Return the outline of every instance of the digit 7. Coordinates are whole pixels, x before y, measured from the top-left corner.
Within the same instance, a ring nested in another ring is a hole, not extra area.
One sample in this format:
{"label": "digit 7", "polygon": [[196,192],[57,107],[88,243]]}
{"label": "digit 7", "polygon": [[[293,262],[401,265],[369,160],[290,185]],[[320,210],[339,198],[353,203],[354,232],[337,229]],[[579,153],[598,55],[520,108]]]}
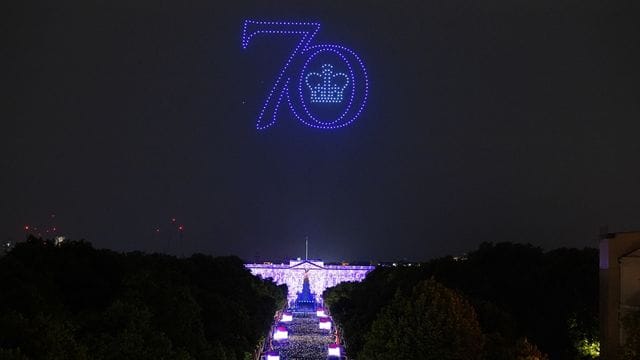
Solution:
{"label": "digit 7", "polygon": [[256,126],[258,130],[266,129],[271,126],[276,122],[276,118],[281,101],[285,95],[288,97],[288,85],[290,78],[288,73],[292,63],[298,55],[307,50],[311,41],[320,29],[320,23],[292,22],[281,22],[259,21],[246,20],[243,27],[242,42],[243,49],[246,49],[254,36],[262,34],[275,35],[300,35],[300,40],[289,56],[277,77],[275,82],[266,99],[264,105],[259,114]]}

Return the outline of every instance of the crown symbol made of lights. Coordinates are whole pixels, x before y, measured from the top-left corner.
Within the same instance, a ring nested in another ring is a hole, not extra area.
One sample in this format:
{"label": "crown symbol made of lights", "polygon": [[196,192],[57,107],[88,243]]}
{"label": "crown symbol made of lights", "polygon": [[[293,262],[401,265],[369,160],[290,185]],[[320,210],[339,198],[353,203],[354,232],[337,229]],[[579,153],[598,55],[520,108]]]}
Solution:
{"label": "crown symbol made of lights", "polygon": [[333,66],[329,64],[324,64],[321,68],[321,73],[313,72],[308,73],[306,77],[306,85],[311,91],[310,103],[340,103],[343,99],[343,93],[349,82],[348,76],[343,73],[333,73]]}

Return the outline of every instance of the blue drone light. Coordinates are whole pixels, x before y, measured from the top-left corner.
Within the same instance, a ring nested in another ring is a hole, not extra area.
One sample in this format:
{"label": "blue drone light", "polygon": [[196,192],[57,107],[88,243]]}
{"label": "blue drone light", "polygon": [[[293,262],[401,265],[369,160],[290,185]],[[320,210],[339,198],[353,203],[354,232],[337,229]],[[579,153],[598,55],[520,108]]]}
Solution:
{"label": "blue drone light", "polygon": [[349,82],[347,75],[343,73],[334,73],[332,64],[323,64],[321,73],[313,72],[308,73],[305,79],[307,87],[311,90],[311,94],[310,102],[314,103],[341,103],[343,99],[343,93]]}
{"label": "blue drone light", "polygon": [[[254,36],[263,34],[272,35],[293,35],[301,37],[282,68],[266,98],[264,105],[259,113],[256,126],[259,131],[275,124],[281,102],[286,97],[290,110],[299,121],[313,128],[326,129],[337,129],[348,125],[361,115],[367,100],[369,83],[364,63],[355,52],[343,46],[326,44],[310,46],[311,41],[319,30],[321,24],[308,22],[279,22],[246,20],[243,27],[242,47],[246,49]],[[321,119],[316,110],[319,105],[334,106],[342,105],[343,111],[326,119]],[[346,68],[346,72],[333,72],[340,64],[323,63],[319,72],[312,65],[312,61],[317,61],[323,56],[332,56]],[[297,97],[290,93],[290,85],[298,90]]]}

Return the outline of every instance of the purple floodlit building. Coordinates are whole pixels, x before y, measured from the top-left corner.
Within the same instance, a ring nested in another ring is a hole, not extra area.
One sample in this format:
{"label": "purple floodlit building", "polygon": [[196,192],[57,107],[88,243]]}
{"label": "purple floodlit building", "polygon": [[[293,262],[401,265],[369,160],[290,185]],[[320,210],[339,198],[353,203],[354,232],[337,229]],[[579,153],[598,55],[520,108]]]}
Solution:
{"label": "purple floodlit building", "polygon": [[278,284],[286,284],[288,287],[288,302],[291,304],[296,298],[298,293],[302,291],[305,275],[308,277],[311,291],[315,296],[317,302],[321,303],[321,296],[324,290],[334,286],[342,282],[358,282],[363,280],[367,274],[376,267],[372,266],[332,265],[325,265],[323,261],[315,260],[290,260],[289,264],[272,264],[268,263],[260,264],[245,264],[252,274],[264,278],[271,278]]}

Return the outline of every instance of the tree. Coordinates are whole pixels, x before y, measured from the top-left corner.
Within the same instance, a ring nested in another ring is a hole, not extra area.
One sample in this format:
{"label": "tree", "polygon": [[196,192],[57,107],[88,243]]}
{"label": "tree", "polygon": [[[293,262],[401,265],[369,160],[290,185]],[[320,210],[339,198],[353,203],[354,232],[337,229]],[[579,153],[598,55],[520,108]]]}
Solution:
{"label": "tree", "polygon": [[115,301],[105,312],[103,326],[96,339],[90,341],[92,349],[92,356],[96,359],[106,360],[113,359],[134,359],[138,360],[151,359],[167,359],[174,358],[171,341],[165,334],[155,328],[152,324],[152,315],[147,308],[142,305],[136,305],[119,301]]}
{"label": "tree", "polygon": [[74,336],[74,328],[71,323],[63,319],[49,315],[38,314],[30,318],[14,311],[10,310],[0,314],[0,351],[0,359],[17,359],[22,358],[56,360],[83,360],[88,358],[86,347],[77,342]]}
{"label": "tree", "polygon": [[3,360],[28,360],[28,358],[24,355],[23,354],[19,348],[13,349],[4,349],[0,348],[0,359]]}
{"label": "tree", "polygon": [[623,317],[622,322],[623,328],[626,335],[626,338],[622,347],[622,357],[626,360],[638,359],[640,355],[640,310],[630,312]]}
{"label": "tree", "polygon": [[548,357],[539,350],[535,345],[531,343],[525,338],[521,338],[516,344],[512,351],[512,356],[509,358],[516,360],[548,360]]}
{"label": "tree", "polygon": [[198,255],[183,259],[165,255],[135,252],[126,254],[94,249],[88,242],[66,241],[60,244],[30,236],[27,241],[18,244],[7,255],[0,258],[0,343],[0,359],[121,359],[232,360],[243,359],[252,352],[270,327],[274,312],[286,302],[286,288],[251,275],[239,258]]}
{"label": "tree", "polygon": [[482,358],[483,336],[474,310],[467,300],[456,292],[443,286],[432,279],[418,283],[408,295],[398,290],[390,305],[386,306],[373,323],[359,358],[371,360],[403,359],[408,360],[474,360]]}

